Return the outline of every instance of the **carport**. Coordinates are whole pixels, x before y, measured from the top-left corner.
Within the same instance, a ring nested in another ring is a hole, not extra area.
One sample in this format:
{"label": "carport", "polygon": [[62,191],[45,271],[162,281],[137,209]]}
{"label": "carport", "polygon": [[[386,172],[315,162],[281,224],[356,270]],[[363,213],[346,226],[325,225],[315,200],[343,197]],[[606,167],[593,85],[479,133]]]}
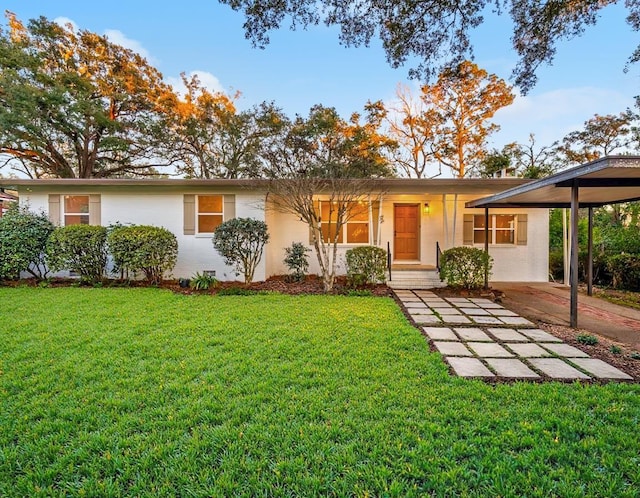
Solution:
{"label": "carport", "polygon": [[[608,156],[527,184],[509,189],[489,197],[467,202],[466,208],[485,208],[485,230],[488,229],[489,208],[570,208],[571,229],[570,276],[570,327],[578,328],[578,208],[588,208],[588,247],[587,286],[588,294],[592,295],[593,261],[593,208],[611,204],[640,200],[640,156]],[[485,251],[488,251],[488,237],[485,233]]]}

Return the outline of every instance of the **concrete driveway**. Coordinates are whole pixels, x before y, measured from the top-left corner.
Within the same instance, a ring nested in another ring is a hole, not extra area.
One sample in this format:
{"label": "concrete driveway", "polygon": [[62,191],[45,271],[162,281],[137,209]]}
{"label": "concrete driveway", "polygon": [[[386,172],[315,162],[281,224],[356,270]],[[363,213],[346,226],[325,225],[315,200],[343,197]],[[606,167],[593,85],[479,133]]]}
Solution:
{"label": "concrete driveway", "polygon": [[[569,287],[555,283],[540,283],[492,282],[490,287],[505,292],[503,304],[508,308],[532,320],[537,320],[551,324],[569,326],[569,312],[570,300]],[[578,327],[592,333],[598,334],[618,342],[625,343],[635,348],[640,348],[640,311],[611,303],[598,298],[580,294],[578,298]]]}

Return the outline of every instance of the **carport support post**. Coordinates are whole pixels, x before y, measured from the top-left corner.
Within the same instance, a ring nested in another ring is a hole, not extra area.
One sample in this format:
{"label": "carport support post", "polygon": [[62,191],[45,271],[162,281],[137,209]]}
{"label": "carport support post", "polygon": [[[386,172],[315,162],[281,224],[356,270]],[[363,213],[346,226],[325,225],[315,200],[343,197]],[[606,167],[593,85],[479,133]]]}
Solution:
{"label": "carport support post", "polygon": [[577,329],[578,323],[578,242],[579,184],[578,180],[573,180],[571,190],[571,243],[570,266],[570,326]]}
{"label": "carport support post", "polygon": [[[484,251],[488,256],[489,250],[489,241],[488,237],[489,233],[489,209],[485,207],[484,212]],[[489,287],[488,282],[488,264],[484,269],[484,288],[486,291]]]}
{"label": "carport support post", "polygon": [[587,292],[588,296],[592,296],[593,292],[593,208],[590,206],[588,209],[588,243],[587,266]]}

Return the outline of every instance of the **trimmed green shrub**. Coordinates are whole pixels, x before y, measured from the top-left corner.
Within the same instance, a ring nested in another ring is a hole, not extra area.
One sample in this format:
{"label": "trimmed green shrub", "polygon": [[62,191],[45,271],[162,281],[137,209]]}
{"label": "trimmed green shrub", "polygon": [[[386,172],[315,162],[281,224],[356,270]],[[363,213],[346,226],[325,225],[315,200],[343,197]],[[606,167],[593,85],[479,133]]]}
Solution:
{"label": "trimmed green shrub", "polygon": [[9,209],[0,220],[0,278],[19,278],[21,272],[27,272],[39,279],[47,278],[48,270],[45,260],[45,253],[47,240],[55,228],[44,213],[34,213],[29,210],[28,206],[22,207],[15,203]]}
{"label": "trimmed green shrub", "polygon": [[348,279],[353,285],[372,284],[385,281],[385,272],[387,265],[387,255],[386,251],[379,247],[371,246],[363,246],[351,249],[346,252],[346,266]]}
{"label": "trimmed green shrub", "polygon": [[484,281],[485,269],[490,276],[493,263],[493,258],[482,250],[478,248],[462,246],[452,248],[443,252],[440,264],[440,279],[446,281],[450,287],[470,289],[476,289],[484,286]]}
{"label": "trimmed green shrub", "polygon": [[107,237],[107,229],[101,226],[83,225],[71,225],[63,227],[57,227],[50,236],[47,245],[47,260],[52,271],[68,270],[76,272],[80,275],[82,281],[94,283],[100,280],[104,275],[107,259],[106,241]]}
{"label": "trimmed green shrub", "polygon": [[145,276],[145,280],[152,284],[158,284],[163,280],[165,273],[170,272],[175,266],[178,253],[178,244],[175,235],[165,228],[143,225],[134,225],[130,226],[117,226],[109,231],[108,240],[109,250],[113,258],[116,271],[137,273],[142,272]]}
{"label": "trimmed green shrub", "polygon": [[308,255],[306,254],[311,251],[303,244],[299,242],[295,242],[289,247],[285,248],[285,257],[283,261],[290,271],[290,275],[289,276],[292,281],[300,281],[304,280],[309,267]]}
{"label": "trimmed green shrub", "polygon": [[623,254],[610,255],[607,259],[607,269],[611,276],[612,280],[612,287],[619,289],[625,289],[633,291],[640,291],[640,255],[636,254]]}
{"label": "trimmed green shrub", "polygon": [[262,258],[264,246],[269,240],[266,222],[250,218],[234,218],[219,225],[215,231],[212,242],[215,249],[224,259],[226,264],[234,267],[237,275],[244,274],[245,283],[252,283],[256,267]]}

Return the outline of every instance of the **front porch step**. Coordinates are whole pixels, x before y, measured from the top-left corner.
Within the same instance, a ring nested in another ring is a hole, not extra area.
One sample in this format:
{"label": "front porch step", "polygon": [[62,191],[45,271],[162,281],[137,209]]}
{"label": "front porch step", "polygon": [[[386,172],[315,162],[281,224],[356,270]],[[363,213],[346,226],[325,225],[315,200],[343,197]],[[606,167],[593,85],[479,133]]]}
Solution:
{"label": "front porch step", "polygon": [[392,279],[386,282],[387,286],[393,289],[425,289],[445,287],[446,283],[440,280],[439,273],[436,269],[425,270],[415,269],[392,269]]}

